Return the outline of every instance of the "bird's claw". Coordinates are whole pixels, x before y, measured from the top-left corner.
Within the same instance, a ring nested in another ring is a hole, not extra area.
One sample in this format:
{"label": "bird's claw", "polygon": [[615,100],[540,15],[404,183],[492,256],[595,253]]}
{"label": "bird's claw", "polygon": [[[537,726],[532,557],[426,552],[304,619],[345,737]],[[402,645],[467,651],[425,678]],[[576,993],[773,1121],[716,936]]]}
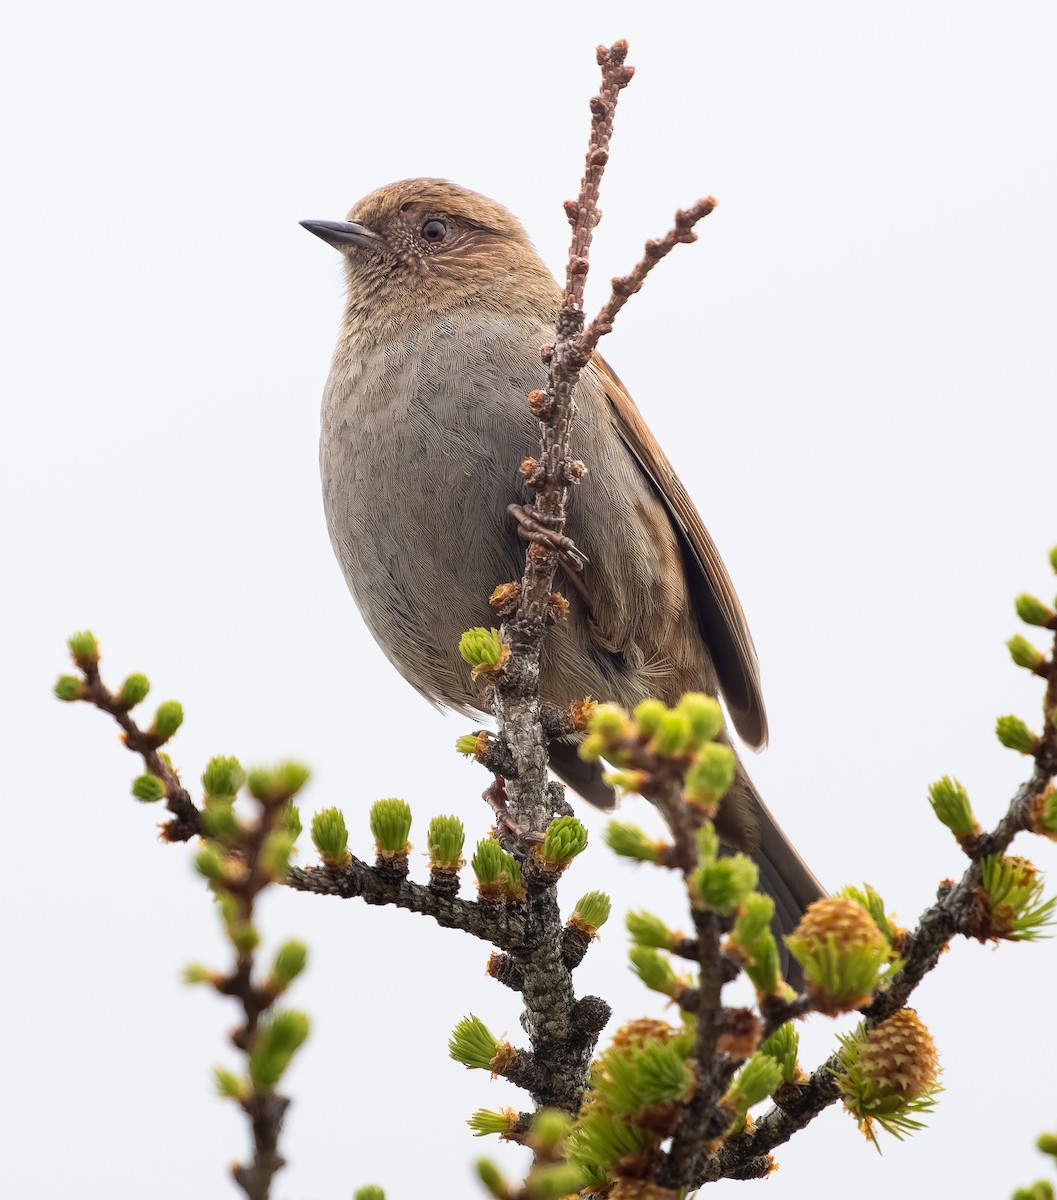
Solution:
{"label": "bird's claw", "polygon": [[517,843],[526,844],[543,843],[544,834],[527,830],[515,821],[509,810],[504,777],[497,774],[492,782],[482,795],[492,809],[496,819],[496,836],[501,846],[509,852]]}
{"label": "bird's claw", "polygon": [[556,523],[558,519],[541,514],[533,505],[509,504],[507,510],[517,523],[519,535],[523,540],[548,547],[555,550],[562,565],[567,570],[580,573],[589,560],[577,547],[573,541],[556,529],[547,527]]}

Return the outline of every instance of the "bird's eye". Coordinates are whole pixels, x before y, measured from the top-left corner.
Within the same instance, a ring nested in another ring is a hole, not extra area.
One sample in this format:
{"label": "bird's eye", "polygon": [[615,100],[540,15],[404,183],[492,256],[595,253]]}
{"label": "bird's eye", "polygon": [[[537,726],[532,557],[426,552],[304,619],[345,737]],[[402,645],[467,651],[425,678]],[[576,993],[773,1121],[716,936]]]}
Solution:
{"label": "bird's eye", "polygon": [[449,233],[449,228],[446,222],[438,218],[432,218],[424,222],[421,229],[421,235],[425,241],[435,244],[445,241]]}

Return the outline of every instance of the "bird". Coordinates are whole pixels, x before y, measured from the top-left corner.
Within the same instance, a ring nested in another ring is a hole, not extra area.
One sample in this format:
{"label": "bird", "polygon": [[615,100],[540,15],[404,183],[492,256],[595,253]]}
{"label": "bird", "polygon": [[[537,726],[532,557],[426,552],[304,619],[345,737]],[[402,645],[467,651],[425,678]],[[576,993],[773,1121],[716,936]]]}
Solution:
{"label": "bird", "polygon": [[[407,681],[431,702],[467,714],[484,708],[457,646],[464,629],[490,623],[489,595],[497,584],[521,579],[525,547],[507,507],[526,500],[519,463],[539,445],[539,427],[525,400],[530,391],[546,387],[540,346],[552,341],[561,291],[517,218],[495,200],[442,179],[415,178],[384,185],[355,204],[344,221],[306,220],[301,225],[342,253],[347,289],[340,331],[322,401],[320,459],[323,500],[331,542],[349,588],[375,640]],[[650,695],[672,705],[687,690],[721,695],[736,732],[753,749],[767,741],[767,722],[755,649],[732,582],[702,519],[627,390],[597,351],[581,373],[576,393],[575,451],[589,471],[571,495],[566,531],[587,562],[568,594],[569,616],[549,630],[541,656],[540,687],[543,700],[563,705],[588,696],[630,707]],[[735,782],[715,821],[724,848],[750,853],[760,868],[760,886],[776,900],[776,928],[791,933],[807,906],[826,893],[766,807],[740,762]],[[597,764],[581,761],[570,739],[550,743],[550,768],[589,802],[607,809],[615,802]]]}

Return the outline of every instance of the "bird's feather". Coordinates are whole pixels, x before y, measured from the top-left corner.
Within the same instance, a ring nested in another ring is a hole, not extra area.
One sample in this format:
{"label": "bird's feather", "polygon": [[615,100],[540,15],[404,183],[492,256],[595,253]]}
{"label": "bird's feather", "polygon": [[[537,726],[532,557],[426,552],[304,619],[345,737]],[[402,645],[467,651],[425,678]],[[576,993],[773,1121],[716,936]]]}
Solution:
{"label": "bird's feather", "polygon": [[601,356],[595,354],[589,367],[605,391],[621,438],[663,502],[681,542],[694,609],[705,642],[708,646],[734,726],[745,742],[756,748],[767,742],[767,722],[761,687],[757,657],[742,607],[722,559],[697,510],[624,385]]}

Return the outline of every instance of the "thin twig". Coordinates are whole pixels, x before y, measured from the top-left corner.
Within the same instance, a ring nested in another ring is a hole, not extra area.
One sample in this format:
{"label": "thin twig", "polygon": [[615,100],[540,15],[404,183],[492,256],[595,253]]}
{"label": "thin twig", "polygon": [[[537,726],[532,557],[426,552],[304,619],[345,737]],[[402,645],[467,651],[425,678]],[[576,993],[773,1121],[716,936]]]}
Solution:
{"label": "thin twig", "polygon": [[[252,1162],[232,1166],[232,1176],[249,1200],[268,1200],[275,1174],[286,1164],[278,1149],[283,1120],[290,1101],[275,1089],[276,1080],[262,1081],[254,1076],[252,1064],[263,1018],[293,977],[278,983],[272,975],[262,984],[256,981],[257,947],[256,938],[242,935],[252,933],[255,904],[260,893],[277,881],[273,866],[266,860],[269,841],[286,822],[283,801],[258,798],[257,820],[237,822],[234,830],[207,844],[204,855],[212,851],[223,856],[227,869],[205,872],[215,893],[230,903],[221,907],[235,959],[228,972],[206,972],[198,981],[207,982],[220,994],[236,999],[242,1007],[242,1020],[229,1039],[249,1059],[249,1085],[235,1096],[250,1122],[253,1148]],[[109,714],[119,725],[126,746],[141,757],[150,775],[161,782],[172,819],[162,827],[163,838],[172,843],[206,835],[203,813],[192,800],[167,756],[160,753],[169,738],[154,728],[142,729],[131,716],[132,704],[110,690],[101,680],[97,651],[74,657],[84,676],[77,698]]]}
{"label": "thin twig", "polygon": [[161,780],[165,787],[166,808],[175,815],[163,828],[164,840],[171,842],[187,841],[202,834],[201,813],[182,784],[177,773],[158,751],[162,741],[149,732],[139,727],[130,714],[130,707],[102,683],[97,663],[84,663],[81,668],[84,676],[84,690],[81,698],[111,716],[123,730],[123,741],[130,750],[140,755],[148,772]]}
{"label": "thin twig", "polygon": [[252,1094],[242,1105],[251,1122],[255,1150],[253,1162],[249,1166],[238,1164],[232,1167],[232,1177],[250,1200],[268,1200],[273,1178],[286,1164],[286,1160],[278,1153],[278,1139],[286,1112],[290,1103],[289,1099],[271,1090],[270,1092]]}
{"label": "thin twig", "polygon": [[[261,1017],[269,1011],[285,988],[270,977],[262,984],[257,984],[258,948],[255,941],[241,943],[228,929],[236,954],[234,968],[226,975],[211,980],[218,993],[238,999],[243,1009],[243,1022],[230,1034],[231,1042],[249,1058],[251,1088],[239,1101],[250,1120],[254,1153],[250,1165],[237,1164],[232,1167],[232,1176],[250,1200],[268,1200],[274,1176],[286,1163],[278,1151],[279,1137],[290,1100],[275,1090],[274,1083],[259,1082],[253,1075],[252,1063],[260,1032]],[[237,924],[252,930],[256,902],[261,893],[277,881],[265,861],[267,843],[286,821],[283,803],[258,799],[257,821],[243,825],[232,860],[242,864],[244,874],[226,874],[212,885],[217,894],[235,898],[239,905]]]}
{"label": "thin twig", "polygon": [[611,332],[617,315],[629,298],[641,289],[649,272],[678,244],[695,242],[698,236],[693,228],[695,224],[713,211],[719,202],[715,197],[709,196],[698,201],[687,210],[677,210],[672,228],[661,239],[652,239],[646,242],[643,256],[628,275],[617,277],[612,280],[610,296],[597,315],[584,330],[577,343],[574,360],[585,366],[601,338]]}
{"label": "thin twig", "polygon": [[719,916],[695,903],[692,876],[699,863],[699,853],[695,833],[700,821],[683,800],[681,780],[666,779],[663,771],[653,771],[654,784],[649,794],[672,834],[676,858],[684,879],[696,935],[693,944],[699,969],[698,986],[679,999],[682,1008],[691,1003],[695,1022],[694,1069],[697,1082],[694,1093],[681,1110],[670,1148],[661,1156],[654,1169],[656,1181],[667,1188],[680,1189],[692,1182],[705,1151],[705,1142],[729,1122],[729,1117],[717,1123],[716,1102],[722,1090],[717,1086],[716,1069],[718,1028],[724,1012],[721,993],[728,976],[721,957]]}
{"label": "thin twig", "polygon": [[[602,87],[591,103],[592,122],[584,173],[578,199],[565,205],[572,230],[564,294],[556,323],[554,344],[541,351],[548,370],[546,420],[542,421],[540,452],[535,467],[536,494],[532,510],[533,519],[560,539],[564,534],[568,490],[579,478],[572,466],[571,438],[575,409],[573,393],[583,362],[577,362],[575,347],[584,325],[583,295],[593,231],[600,218],[598,200],[619,93],[630,81],[634,71],[625,65],[627,44],[621,40],[609,48],[598,47],[597,59],[602,71]],[[529,547],[515,616],[503,623],[503,634],[511,655],[493,693],[493,708],[501,735],[518,764],[518,775],[509,782],[508,793],[512,818],[525,829],[541,829],[551,816],[546,799],[547,755],[540,712],[539,665],[542,642],[558,557],[558,547],[533,542]]]}
{"label": "thin twig", "polygon": [[609,48],[598,46],[595,59],[602,70],[603,78],[599,93],[590,102],[592,118],[590,140],[578,200],[565,202],[565,212],[573,231],[566,271],[566,284],[563,296],[563,308],[582,311],[585,283],[589,268],[589,255],[594,229],[602,218],[598,203],[602,179],[608,160],[616,107],[620,91],[629,84],[634,75],[634,68],[625,65],[628,46],[626,41],[620,39]]}

